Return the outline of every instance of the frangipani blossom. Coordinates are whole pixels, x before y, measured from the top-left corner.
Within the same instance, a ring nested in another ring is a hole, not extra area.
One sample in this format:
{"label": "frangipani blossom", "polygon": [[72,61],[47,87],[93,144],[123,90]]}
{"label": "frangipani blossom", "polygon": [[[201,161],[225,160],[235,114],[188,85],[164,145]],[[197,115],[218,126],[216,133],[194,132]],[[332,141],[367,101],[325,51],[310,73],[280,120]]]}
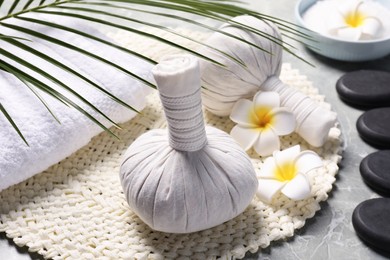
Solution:
{"label": "frangipani blossom", "polygon": [[270,203],[275,195],[280,191],[286,196],[294,200],[299,200],[307,198],[311,193],[311,186],[306,174],[314,169],[321,167],[323,164],[321,159],[314,151],[300,151],[300,146],[297,145],[281,151],[274,152],[273,156],[266,159],[258,175],[259,183],[257,194],[258,198],[266,203]]}
{"label": "frangipani blossom", "polygon": [[244,150],[248,150],[253,146],[255,150],[259,155],[264,156],[270,155],[273,152],[280,149],[280,143],[279,136],[289,134],[293,132],[295,128],[295,117],[288,109],[280,107],[280,98],[278,93],[274,92],[258,92],[254,97],[253,102],[245,99],[238,100],[235,105],[230,116],[231,120],[237,124],[231,131],[231,136],[242,146]]}
{"label": "frangipani blossom", "polygon": [[379,38],[383,27],[382,20],[378,16],[378,4],[370,1],[356,0],[348,0],[337,5],[337,10],[329,13],[327,24],[328,28],[330,34],[346,40],[356,41],[357,40],[366,40]]}

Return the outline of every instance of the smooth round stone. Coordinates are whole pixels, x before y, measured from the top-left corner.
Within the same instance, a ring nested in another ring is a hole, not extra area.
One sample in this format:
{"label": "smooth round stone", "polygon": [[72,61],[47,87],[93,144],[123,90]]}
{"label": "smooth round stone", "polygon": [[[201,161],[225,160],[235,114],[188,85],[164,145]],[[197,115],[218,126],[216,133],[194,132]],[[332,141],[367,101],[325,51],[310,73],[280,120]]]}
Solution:
{"label": "smooth round stone", "polygon": [[359,204],[355,209],[352,216],[352,222],[355,230],[358,236],[370,246],[377,249],[390,253],[390,198],[377,198],[373,199],[367,200]]}
{"label": "smooth round stone", "polygon": [[380,108],[374,109],[367,111],[360,116],[357,121],[356,125],[358,132],[363,140],[372,145],[381,148],[390,148],[390,107]]}
{"label": "smooth round stone", "polygon": [[362,177],[367,184],[372,188],[383,195],[390,196],[390,150],[383,150],[381,151],[375,152],[369,155],[363,159],[360,165],[360,172]]}
{"label": "smooth round stone", "polygon": [[390,106],[390,73],[385,71],[365,70],[360,70],[358,71],[350,72],[345,74],[337,81],[336,85],[336,89],[338,93],[340,98],[345,102],[352,105],[372,108],[377,107]]}

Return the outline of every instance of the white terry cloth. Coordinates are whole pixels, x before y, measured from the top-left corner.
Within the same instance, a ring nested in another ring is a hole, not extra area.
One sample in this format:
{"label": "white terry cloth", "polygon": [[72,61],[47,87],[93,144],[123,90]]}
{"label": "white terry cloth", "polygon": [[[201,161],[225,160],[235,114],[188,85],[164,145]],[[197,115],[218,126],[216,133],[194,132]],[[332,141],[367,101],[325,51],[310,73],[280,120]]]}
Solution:
{"label": "white terry cloth", "polygon": [[[29,147],[24,143],[2,113],[0,113],[0,191],[20,182],[44,170],[68,156],[89,142],[91,138],[103,130],[75,109],[67,106],[44,93],[39,91],[61,123],[57,122],[33,93],[13,75],[0,70],[0,102],[11,116],[29,143]],[[71,67],[128,104],[140,111],[145,105],[145,98],[151,89],[138,81],[112,67],[68,49],[40,40],[33,38],[34,42],[22,41],[22,42]],[[93,104],[118,124],[127,121],[137,114],[114,101],[109,97],[82,80],[33,55],[2,41],[0,47],[34,64],[41,69],[51,74],[56,78],[66,84]],[[140,76],[151,80],[150,71],[152,65],[130,55],[125,54],[115,49],[80,36],[40,25],[13,19],[11,23],[35,30],[64,41],[73,44],[82,49],[101,55],[112,62],[122,66]],[[50,19],[62,25],[71,27],[104,39],[109,40],[96,30],[72,19],[65,19],[52,16]],[[93,116],[108,126],[112,125],[72,95],[61,90],[61,92],[84,108]],[[32,37],[0,26],[0,33],[28,38]],[[60,90],[55,84],[32,72],[30,73],[57,90]],[[20,68],[24,71],[28,70],[1,55],[0,58]],[[49,18],[48,14],[34,17],[40,19]]]}

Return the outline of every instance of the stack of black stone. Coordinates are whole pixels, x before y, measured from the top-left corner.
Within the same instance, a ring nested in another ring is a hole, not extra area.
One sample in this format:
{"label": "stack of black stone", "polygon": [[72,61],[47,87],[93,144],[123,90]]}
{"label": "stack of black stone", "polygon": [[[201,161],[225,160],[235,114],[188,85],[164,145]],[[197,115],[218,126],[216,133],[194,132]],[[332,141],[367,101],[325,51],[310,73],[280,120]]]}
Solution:
{"label": "stack of black stone", "polygon": [[360,172],[365,183],[383,197],[364,201],[357,206],[354,211],[352,217],[352,222],[358,236],[370,246],[389,255],[390,253],[390,137],[390,73],[382,71],[361,70],[348,73],[341,77],[336,84],[336,88],[340,98],[346,103],[352,106],[367,110],[359,118],[356,123],[357,131],[361,137],[365,142],[380,150],[369,155],[363,159],[360,165]]}

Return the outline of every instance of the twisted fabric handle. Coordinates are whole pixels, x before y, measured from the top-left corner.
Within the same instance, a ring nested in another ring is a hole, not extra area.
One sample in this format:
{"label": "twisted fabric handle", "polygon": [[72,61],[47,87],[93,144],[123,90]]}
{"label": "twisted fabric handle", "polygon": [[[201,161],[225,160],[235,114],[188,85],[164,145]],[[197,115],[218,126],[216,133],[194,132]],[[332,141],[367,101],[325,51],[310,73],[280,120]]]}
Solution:
{"label": "twisted fabric handle", "polygon": [[201,106],[202,106],[200,94],[200,89],[190,95],[181,97],[169,97],[165,96],[160,93],[160,98],[163,105],[168,124],[169,136],[169,142],[172,148],[183,151],[196,151],[202,149],[207,143],[202,110]]}
{"label": "twisted fabric handle", "polygon": [[271,76],[261,85],[261,90],[266,91],[275,91],[279,93],[281,100],[281,105],[290,109],[296,117],[296,132],[310,144],[313,146],[318,147],[322,146],[326,142],[330,130],[334,125],[336,121],[336,114],[333,112],[322,107],[316,102],[304,94],[286,85],[276,76]]}
{"label": "twisted fabric handle", "polygon": [[200,86],[201,86],[200,79],[199,64],[197,58],[187,55],[174,55],[162,59],[158,65],[153,69],[153,74],[157,83],[160,96],[168,124],[169,138],[169,143],[171,147],[177,150],[190,152],[200,150],[207,144],[207,140],[203,118],[201,97]]}

